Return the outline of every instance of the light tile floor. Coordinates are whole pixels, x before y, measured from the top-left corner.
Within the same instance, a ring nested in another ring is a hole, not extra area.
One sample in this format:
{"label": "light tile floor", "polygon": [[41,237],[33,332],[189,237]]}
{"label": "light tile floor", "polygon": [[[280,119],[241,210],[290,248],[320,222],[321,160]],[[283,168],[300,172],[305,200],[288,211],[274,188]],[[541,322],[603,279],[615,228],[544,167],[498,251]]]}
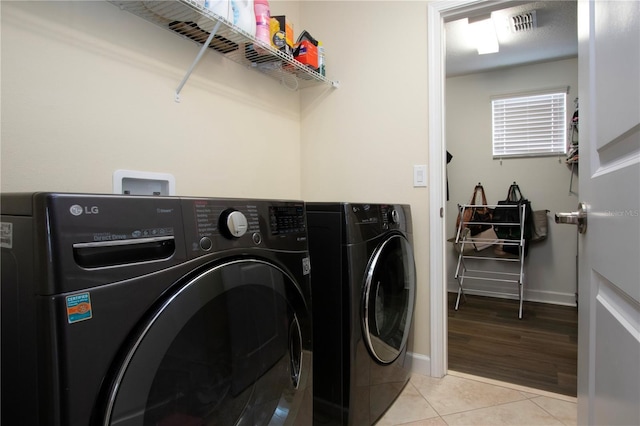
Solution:
{"label": "light tile floor", "polygon": [[440,379],[429,377],[414,373],[406,387],[375,426],[449,426],[466,425],[519,426],[527,425],[536,426],[556,425],[575,426],[577,422],[577,402],[576,398],[450,371],[448,375]]}

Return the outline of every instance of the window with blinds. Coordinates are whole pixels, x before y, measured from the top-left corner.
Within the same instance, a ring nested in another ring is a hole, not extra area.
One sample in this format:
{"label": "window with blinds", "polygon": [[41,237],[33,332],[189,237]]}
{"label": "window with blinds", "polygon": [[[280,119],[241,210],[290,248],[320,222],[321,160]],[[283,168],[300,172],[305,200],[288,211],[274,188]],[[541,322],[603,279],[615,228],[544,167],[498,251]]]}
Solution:
{"label": "window with blinds", "polygon": [[493,156],[498,158],[520,156],[538,156],[566,154],[566,90],[554,92],[502,97],[494,97],[492,101],[493,135]]}

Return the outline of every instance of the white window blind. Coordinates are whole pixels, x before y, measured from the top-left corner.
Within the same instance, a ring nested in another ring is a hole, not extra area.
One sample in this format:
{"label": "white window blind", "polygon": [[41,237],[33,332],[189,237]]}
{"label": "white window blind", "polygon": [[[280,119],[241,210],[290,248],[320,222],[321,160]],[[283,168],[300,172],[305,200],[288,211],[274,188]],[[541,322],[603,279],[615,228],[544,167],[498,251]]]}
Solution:
{"label": "white window blind", "polygon": [[493,135],[493,157],[499,157],[556,155],[566,154],[566,92],[551,92],[531,95],[496,98],[492,99]]}

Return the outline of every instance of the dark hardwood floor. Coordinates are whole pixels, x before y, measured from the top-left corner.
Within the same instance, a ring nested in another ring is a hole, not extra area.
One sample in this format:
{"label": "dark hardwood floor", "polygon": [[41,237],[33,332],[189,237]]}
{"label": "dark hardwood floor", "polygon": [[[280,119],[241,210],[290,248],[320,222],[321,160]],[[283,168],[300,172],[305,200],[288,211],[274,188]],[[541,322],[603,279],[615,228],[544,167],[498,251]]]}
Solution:
{"label": "dark hardwood floor", "polygon": [[458,311],[454,310],[456,293],[449,293],[448,318],[448,365],[451,370],[571,396],[577,396],[577,308],[524,301],[522,319],[518,319],[518,301],[469,295],[461,303]]}

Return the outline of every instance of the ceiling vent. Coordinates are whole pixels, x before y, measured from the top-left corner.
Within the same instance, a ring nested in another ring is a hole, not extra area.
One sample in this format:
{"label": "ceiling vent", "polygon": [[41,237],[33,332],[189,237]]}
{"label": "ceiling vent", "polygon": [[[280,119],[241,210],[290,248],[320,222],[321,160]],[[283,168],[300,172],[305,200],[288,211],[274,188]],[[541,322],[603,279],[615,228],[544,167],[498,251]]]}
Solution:
{"label": "ceiling vent", "polygon": [[536,11],[534,10],[529,12],[511,16],[510,19],[510,25],[512,32],[517,33],[533,30],[537,27],[536,18]]}

